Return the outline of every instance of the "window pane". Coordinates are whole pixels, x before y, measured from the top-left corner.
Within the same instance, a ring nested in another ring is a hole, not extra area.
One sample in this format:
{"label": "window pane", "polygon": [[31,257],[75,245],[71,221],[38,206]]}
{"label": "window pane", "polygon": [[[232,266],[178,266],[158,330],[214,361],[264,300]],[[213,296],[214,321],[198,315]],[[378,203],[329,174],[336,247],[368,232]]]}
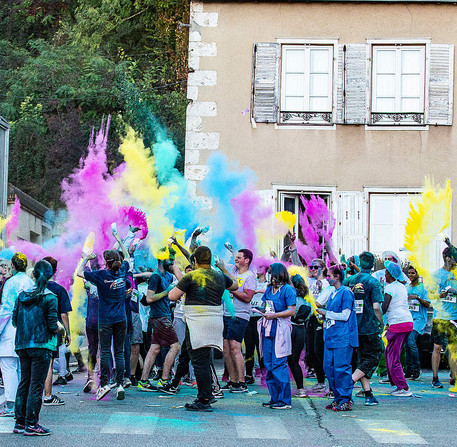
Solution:
{"label": "window pane", "polygon": [[331,111],[331,104],[328,97],[310,97],[310,110],[308,111],[316,111],[320,112]]}
{"label": "window pane", "polygon": [[423,106],[422,101],[418,98],[402,98],[401,103],[401,111],[404,112],[417,112],[422,113],[423,111]]}
{"label": "window pane", "polygon": [[328,73],[329,69],[329,49],[310,49],[310,73]]}
{"label": "window pane", "polygon": [[394,112],[395,110],[395,98],[377,98],[376,101],[376,106],[374,111],[377,112],[383,113]]}
{"label": "window pane", "polygon": [[304,92],[304,79],[303,75],[299,74],[286,74],[285,91],[285,96],[303,96]]}
{"label": "window pane", "polygon": [[328,96],[329,93],[328,76],[327,74],[310,74],[310,96]]}
{"label": "window pane", "polygon": [[422,71],[422,67],[424,63],[420,50],[402,50],[402,73],[406,73],[413,74],[413,73],[418,74]]}
{"label": "window pane", "polygon": [[395,74],[395,63],[396,59],[395,50],[381,50],[377,49],[376,52],[376,61],[377,59],[376,67],[376,71],[378,74],[382,73],[391,74]]}
{"label": "window pane", "polygon": [[395,75],[378,75],[376,79],[376,97],[391,97],[395,96]]}
{"label": "window pane", "polygon": [[300,73],[304,73],[305,69],[304,64],[304,49],[286,49],[286,72]]}
{"label": "window pane", "polygon": [[288,111],[304,111],[304,102],[303,97],[286,97],[285,100],[285,110]]}
{"label": "window pane", "polygon": [[402,75],[402,97],[421,97],[421,90],[423,90],[423,85],[421,85],[421,75]]}

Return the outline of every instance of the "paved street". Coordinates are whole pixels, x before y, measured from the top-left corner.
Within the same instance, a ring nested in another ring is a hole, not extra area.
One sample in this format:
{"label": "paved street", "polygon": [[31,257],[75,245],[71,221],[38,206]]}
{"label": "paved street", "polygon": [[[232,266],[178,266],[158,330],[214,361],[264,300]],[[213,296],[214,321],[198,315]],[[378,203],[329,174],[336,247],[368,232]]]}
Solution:
{"label": "paved street", "polygon": [[[8,418],[0,419],[0,445],[11,447],[28,445],[32,442],[42,445],[58,445],[62,447],[72,447],[76,445],[96,445],[100,447],[112,447],[129,445],[148,446],[175,446],[179,445],[200,446],[275,446],[280,445],[315,446],[366,446],[386,444],[395,445],[415,445],[450,446],[455,445],[455,422],[457,399],[449,398],[448,386],[441,390],[432,389],[430,385],[431,376],[428,372],[417,382],[410,382],[416,397],[410,398],[396,398],[389,396],[390,386],[374,383],[373,387],[382,404],[376,407],[364,407],[362,399],[356,398],[353,412],[337,413],[324,409],[329,400],[324,398],[293,399],[293,409],[286,411],[277,411],[262,407],[261,403],[268,400],[268,392],[259,385],[249,387],[257,394],[245,395],[226,393],[226,397],[214,404],[214,413],[190,413],[179,407],[190,401],[197,391],[185,386],[178,395],[170,397],[155,393],[139,392],[136,388],[127,390],[125,401],[117,401],[111,396],[106,401],[96,402],[94,395],[85,395],[81,390],[84,379],[82,374],[75,375],[75,380],[65,387],[55,387],[58,396],[66,400],[66,405],[59,407],[42,407],[41,422],[53,431],[53,435],[31,441],[23,436],[12,434],[13,420]],[[306,385],[311,386],[315,381],[308,380]],[[440,378],[448,377],[443,371]]]}

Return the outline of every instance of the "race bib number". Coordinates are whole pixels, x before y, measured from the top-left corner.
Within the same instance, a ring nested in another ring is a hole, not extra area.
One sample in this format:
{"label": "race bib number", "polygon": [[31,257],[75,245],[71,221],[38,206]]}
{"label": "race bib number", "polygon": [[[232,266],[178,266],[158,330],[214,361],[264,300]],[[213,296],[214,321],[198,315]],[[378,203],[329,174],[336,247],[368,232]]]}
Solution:
{"label": "race bib number", "polygon": [[453,295],[447,295],[446,297],[442,298],[442,302],[444,302],[456,304],[457,302],[457,296]]}
{"label": "race bib number", "polygon": [[420,306],[416,299],[409,302],[409,310],[412,312],[419,312]]}
{"label": "race bib number", "polygon": [[361,314],[363,313],[364,301],[365,300],[355,300],[355,306],[356,314]]}
{"label": "race bib number", "polygon": [[265,309],[265,313],[274,313],[275,311],[274,304],[272,300],[266,300]]}
{"label": "race bib number", "polygon": [[326,319],[324,323],[325,329],[328,329],[335,324],[335,320],[331,319]]}

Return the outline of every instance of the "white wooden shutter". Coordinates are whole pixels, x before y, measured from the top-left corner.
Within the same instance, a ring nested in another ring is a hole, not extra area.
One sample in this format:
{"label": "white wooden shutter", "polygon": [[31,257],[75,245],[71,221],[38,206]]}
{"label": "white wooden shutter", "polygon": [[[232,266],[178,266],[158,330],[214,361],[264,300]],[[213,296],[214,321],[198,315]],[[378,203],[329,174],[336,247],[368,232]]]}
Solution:
{"label": "white wooden shutter", "polygon": [[367,98],[368,88],[368,75],[367,44],[348,44],[346,47],[346,71],[344,87],[345,89],[345,114],[343,122],[347,124],[366,124],[367,108],[369,102]]}
{"label": "white wooden shutter", "polygon": [[338,202],[337,206],[338,224],[338,251],[339,255],[344,254],[348,257],[354,255],[358,255],[367,249],[368,226],[367,225],[367,206],[363,192],[355,191],[349,191],[347,192],[338,192]]}
{"label": "white wooden shutter", "polygon": [[452,125],[453,117],[453,93],[454,71],[454,45],[444,44],[430,44],[430,76],[428,85],[429,103],[428,124],[433,125]]}
{"label": "white wooden shutter", "polygon": [[252,92],[252,104],[251,109],[252,119],[258,123],[276,123],[278,119],[279,95],[279,84],[280,44],[274,43],[255,43],[253,50],[253,69]]}
{"label": "white wooden shutter", "polygon": [[337,65],[336,72],[334,77],[335,81],[336,101],[336,105],[335,122],[338,124],[342,124],[344,121],[344,81],[344,61],[345,45],[341,44],[335,45],[335,56],[337,61]]}

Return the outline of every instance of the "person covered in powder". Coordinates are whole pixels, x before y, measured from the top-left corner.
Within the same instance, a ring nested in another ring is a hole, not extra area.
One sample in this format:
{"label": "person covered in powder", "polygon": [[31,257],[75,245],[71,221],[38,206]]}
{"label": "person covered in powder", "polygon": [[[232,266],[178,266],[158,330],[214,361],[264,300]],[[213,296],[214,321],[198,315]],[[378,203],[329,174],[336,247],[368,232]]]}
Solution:
{"label": "person covered in powder", "polygon": [[15,415],[16,421],[13,431],[15,433],[22,433],[27,436],[40,436],[49,435],[50,431],[38,424],[44,386],[53,352],[57,351],[57,331],[65,332],[64,328],[58,320],[58,305],[56,295],[47,289],[48,282],[54,273],[51,264],[44,260],[39,260],[32,271],[35,279],[35,285],[32,290],[20,292],[13,311],[12,322],[13,326],[17,328],[15,339],[15,349],[20,359],[21,369],[21,379],[16,398]]}
{"label": "person covered in powder", "polygon": [[[401,266],[401,260],[399,256],[395,252],[391,251],[384,251],[382,255],[382,259],[384,263],[387,261],[396,263]],[[372,276],[376,278],[381,284],[384,289],[386,282],[386,268],[373,272]],[[402,277],[400,278],[400,282],[406,285],[410,282],[408,278],[402,271]]]}
{"label": "person covered in powder", "polygon": [[211,411],[212,391],[211,348],[222,350],[223,313],[222,302],[222,296],[225,290],[235,292],[238,288],[238,284],[227,275],[219,272],[211,268],[212,255],[210,249],[205,246],[199,246],[194,253],[196,270],[188,273],[182,277],[176,286],[168,294],[170,300],[176,301],[186,294],[183,308],[184,316],[187,326],[185,342],[193,365],[197,383],[198,391],[197,399],[193,402],[185,405],[187,411],[201,411],[206,412]]}
{"label": "person covered in powder", "polygon": [[13,276],[8,280],[4,286],[2,298],[2,303],[0,307],[0,367],[2,372],[5,392],[5,402],[3,406],[0,410],[0,417],[14,417],[14,403],[16,399],[16,394],[19,382],[19,376],[20,372],[18,355],[15,351],[15,342],[16,330],[12,323],[11,319],[13,311],[17,298],[20,293],[33,287],[34,283],[25,273],[27,268],[27,257],[22,253],[18,252],[13,255],[11,262],[12,264],[12,272]]}
{"label": "person covered in powder", "polygon": [[231,294],[233,302],[234,315],[230,315],[230,310],[224,302],[224,330],[223,334],[224,342],[224,348],[223,350],[224,358],[229,374],[229,382],[221,389],[236,393],[241,393],[249,391],[245,382],[245,364],[241,349],[241,345],[244,337],[245,331],[250,319],[251,301],[256,289],[256,278],[254,273],[250,268],[253,259],[253,255],[251,251],[247,249],[239,249],[235,257],[235,265],[228,264],[226,265],[222,262],[216,263],[222,272],[236,281],[239,288]]}

